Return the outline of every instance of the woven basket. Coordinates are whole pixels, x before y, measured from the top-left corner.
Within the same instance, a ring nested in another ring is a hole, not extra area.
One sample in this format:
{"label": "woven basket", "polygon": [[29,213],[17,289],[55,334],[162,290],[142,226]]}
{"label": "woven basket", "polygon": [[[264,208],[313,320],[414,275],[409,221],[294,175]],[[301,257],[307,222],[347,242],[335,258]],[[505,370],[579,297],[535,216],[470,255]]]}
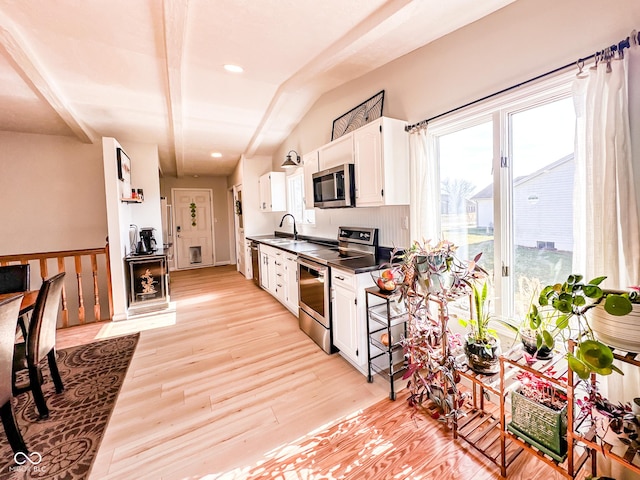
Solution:
{"label": "woven basket", "polygon": [[512,409],[512,421],[506,428],[512,433],[560,462],[565,460],[567,452],[566,432],[567,428],[567,405],[560,411],[553,410],[522,395],[516,391],[512,391],[511,397]]}

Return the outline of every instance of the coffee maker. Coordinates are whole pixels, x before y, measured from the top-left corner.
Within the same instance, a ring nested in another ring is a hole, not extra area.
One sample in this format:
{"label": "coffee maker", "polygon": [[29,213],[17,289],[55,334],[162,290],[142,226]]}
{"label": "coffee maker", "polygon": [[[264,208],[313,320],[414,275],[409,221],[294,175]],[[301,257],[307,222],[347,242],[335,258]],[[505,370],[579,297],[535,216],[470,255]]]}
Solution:
{"label": "coffee maker", "polygon": [[140,229],[140,241],[138,245],[137,254],[151,254],[157,250],[157,244],[153,234],[155,230],[153,227],[145,227]]}

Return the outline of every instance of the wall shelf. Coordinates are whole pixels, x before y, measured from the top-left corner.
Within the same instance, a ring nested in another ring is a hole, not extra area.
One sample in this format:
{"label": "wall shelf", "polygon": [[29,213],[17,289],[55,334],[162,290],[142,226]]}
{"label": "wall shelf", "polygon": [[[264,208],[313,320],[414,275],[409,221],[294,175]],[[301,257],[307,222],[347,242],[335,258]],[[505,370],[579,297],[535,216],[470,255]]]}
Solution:
{"label": "wall shelf", "polygon": [[120,198],[121,202],[126,203],[142,203],[143,201],[142,199],[136,198]]}

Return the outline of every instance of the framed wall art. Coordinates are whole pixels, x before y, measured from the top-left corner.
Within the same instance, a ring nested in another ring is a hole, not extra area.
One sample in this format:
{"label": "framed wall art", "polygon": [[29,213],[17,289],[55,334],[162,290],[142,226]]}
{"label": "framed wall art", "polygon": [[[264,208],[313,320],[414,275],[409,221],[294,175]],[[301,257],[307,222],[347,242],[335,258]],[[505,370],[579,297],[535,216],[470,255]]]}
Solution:
{"label": "framed wall art", "polygon": [[384,90],[381,91],[333,121],[332,135],[331,138],[332,141],[382,116],[382,112],[384,99]]}
{"label": "framed wall art", "polygon": [[122,188],[121,190],[123,198],[127,198],[131,197],[131,161],[127,154],[121,148],[117,148],[117,162],[118,178],[122,183]]}

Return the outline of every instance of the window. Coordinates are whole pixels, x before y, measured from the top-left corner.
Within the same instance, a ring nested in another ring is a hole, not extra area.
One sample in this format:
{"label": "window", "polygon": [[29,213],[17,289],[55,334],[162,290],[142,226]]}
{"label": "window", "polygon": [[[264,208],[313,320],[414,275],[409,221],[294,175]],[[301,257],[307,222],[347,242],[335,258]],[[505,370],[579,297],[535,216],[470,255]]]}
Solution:
{"label": "window", "polygon": [[460,258],[471,258],[482,251],[481,265],[491,273],[494,298],[493,307],[497,316],[523,318],[533,295],[544,285],[562,280],[571,272],[573,243],[573,219],[572,204],[574,169],[573,159],[575,116],[570,93],[570,80],[566,77],[501,98],[431,124],[428,129],[429,141],[436,156],[440,180],[441,237],[458,244]]}
{"label": "window", "polygon": [[[297,171],[291,175],[287,177],[287,211],[294,216],[298,224],[315,224],[315,213],[314,209],[306,209],[304,202],[304,177],[302,169],[297,169]],[[291,222],[291,221],[288,217],[288,221]]]}

